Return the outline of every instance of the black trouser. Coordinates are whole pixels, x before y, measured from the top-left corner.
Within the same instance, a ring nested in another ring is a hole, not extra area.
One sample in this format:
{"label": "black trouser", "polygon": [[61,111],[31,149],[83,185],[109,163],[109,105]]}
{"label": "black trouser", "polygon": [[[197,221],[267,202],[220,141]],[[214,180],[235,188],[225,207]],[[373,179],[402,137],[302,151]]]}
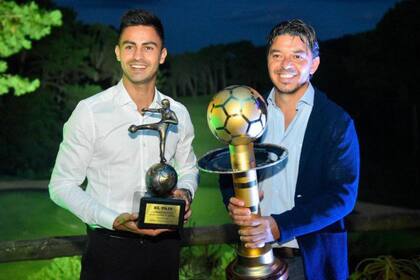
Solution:
{"label": "black trouser", "polygon": [[283,247],[279,248],[273,248],[273,254],[278,258],[288,263],[288,274],[289,280],[305,280],[305,271],[303,263],[303,261],[300,250],[298,249],[292,248]]}
{"label": "black trouser", "polygon": [[80,278],[84,280],[101,279],[99,280],[115,279],[119,280],[128,279],[139,279],[143,280],[156,279],[178,279],[180,258],[180,240],[178,232],[163,233],[155,237],[143,236],[123,232],[119,232],[103,229],[97,229],[93,230],[88,228],[87,233],[87,246],[82,258],[82,266]]}

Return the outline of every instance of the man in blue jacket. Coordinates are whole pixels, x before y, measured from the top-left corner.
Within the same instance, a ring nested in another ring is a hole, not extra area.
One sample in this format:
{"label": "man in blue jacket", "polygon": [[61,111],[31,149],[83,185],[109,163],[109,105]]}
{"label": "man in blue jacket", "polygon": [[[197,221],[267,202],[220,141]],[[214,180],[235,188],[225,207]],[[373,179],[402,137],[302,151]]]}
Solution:
{"label": "man in blue jacket", "polygon": [[244,202],[233,196],[231,178],[224,176],[220,178],[221,189],[231,217],[235,224],[243,227],[239,232],[241,240],[250,248],[260,247],[267,242],[272,243],[274,254],[288,261],[290,279],[346,279],[348,275],[347,252],[347,236],[343,218],[353,210],[356,201],[359,173],[359,149],[357,137],[352,119],[344,110],[311,85],[310,78],[316,71],[320,63],[319,49],[314,29],[299,19],[280,23],[274,27],[269,36],[267,50],[268,71],[274,86],[267,98],[268,110],[267,128],[261,139],[262,143],[274,143],[284,147],[289,151],[288,161],[284,169],[275,166],[259,172],[259,186],[264,197],[261,202],[261,216],[251,215],[250,210],[244,206]]}

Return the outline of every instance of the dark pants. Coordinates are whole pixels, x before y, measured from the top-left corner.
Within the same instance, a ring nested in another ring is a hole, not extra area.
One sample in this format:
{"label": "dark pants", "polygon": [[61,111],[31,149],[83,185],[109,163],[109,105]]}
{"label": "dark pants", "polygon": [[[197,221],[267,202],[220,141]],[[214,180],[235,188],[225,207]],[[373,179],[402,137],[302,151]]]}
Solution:
{"label": "dark pants", "polygon": [[163,233],[155,237],[141,236],[123,232],[117,232],[104,229],[97,229],[95,230],[87,229],[87,246],[82,257],[82,266],[80,279],[85,280],[99,279],[104,280],[119,279],[140,279],[144,280],[153,279],[178,279],[180,258],[180,241],[179,234],[175,232]]}
{"label": "dark pants", "polygon": [[296,257],[288,258],[285,259],[285,260],[288,264],[288,270],[289,280],[304,280],[306,279],[304,269],[302,258],[303,257],[297,256]]}
{"label": "dark pants", "polygon": [[289,276],[288,280],[305,280],[305,273],[304,269],[303,260],[299,249],[286,248],[282,247],[283,248],[274,248],[273,251],[274,255],[278,258],[288,263],[288,275]]}

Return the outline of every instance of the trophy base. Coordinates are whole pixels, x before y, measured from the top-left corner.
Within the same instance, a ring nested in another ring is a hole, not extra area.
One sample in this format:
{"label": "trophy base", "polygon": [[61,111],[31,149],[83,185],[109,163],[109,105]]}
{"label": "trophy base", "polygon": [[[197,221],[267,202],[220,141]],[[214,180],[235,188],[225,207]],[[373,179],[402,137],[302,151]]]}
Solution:
{"label": "trophy base", "polygon": [[244,266],[239,263],[237,258],[231,262],[226,269],[226,275],[227,279],[232,280],[288,280],[288,274],[287,265],[288,264],[279,259],[275,258],[271,264],[265,264],[258,266]]}
{"label": "trophy base", "polygon": [[137,224],[138,228],[159,229],[178,229],[183,227],[184,220],[184,216],[185,202],[183,199],[167,198],[149,197],[143,197],[140,201],[139,218]]}

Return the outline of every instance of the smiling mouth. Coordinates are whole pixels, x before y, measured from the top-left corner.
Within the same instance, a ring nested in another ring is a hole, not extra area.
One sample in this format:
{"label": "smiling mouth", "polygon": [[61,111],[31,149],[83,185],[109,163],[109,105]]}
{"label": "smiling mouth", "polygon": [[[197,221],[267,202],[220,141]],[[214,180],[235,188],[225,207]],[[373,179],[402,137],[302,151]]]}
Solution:
{"label": "smiling mouth", "polygon": [[287,73],[282,73],[284,74],[280,74],[280,78],[289,79],[293,78],[294,76],[295,78],[295,74]]}
{"label": "smiling mouth", "polygon": [[275,70],[274,73],[275,74],[280,78],[283,79],[291,79],[297,76],[298,73],[294,71],[290,70],[288,71],[277,69],[279,70]]}
{"label": "smiling mouth", "polygon": [[138,64],[130,64],[130,67],[136,70],[142,70],[146,69],[146,65]]}

